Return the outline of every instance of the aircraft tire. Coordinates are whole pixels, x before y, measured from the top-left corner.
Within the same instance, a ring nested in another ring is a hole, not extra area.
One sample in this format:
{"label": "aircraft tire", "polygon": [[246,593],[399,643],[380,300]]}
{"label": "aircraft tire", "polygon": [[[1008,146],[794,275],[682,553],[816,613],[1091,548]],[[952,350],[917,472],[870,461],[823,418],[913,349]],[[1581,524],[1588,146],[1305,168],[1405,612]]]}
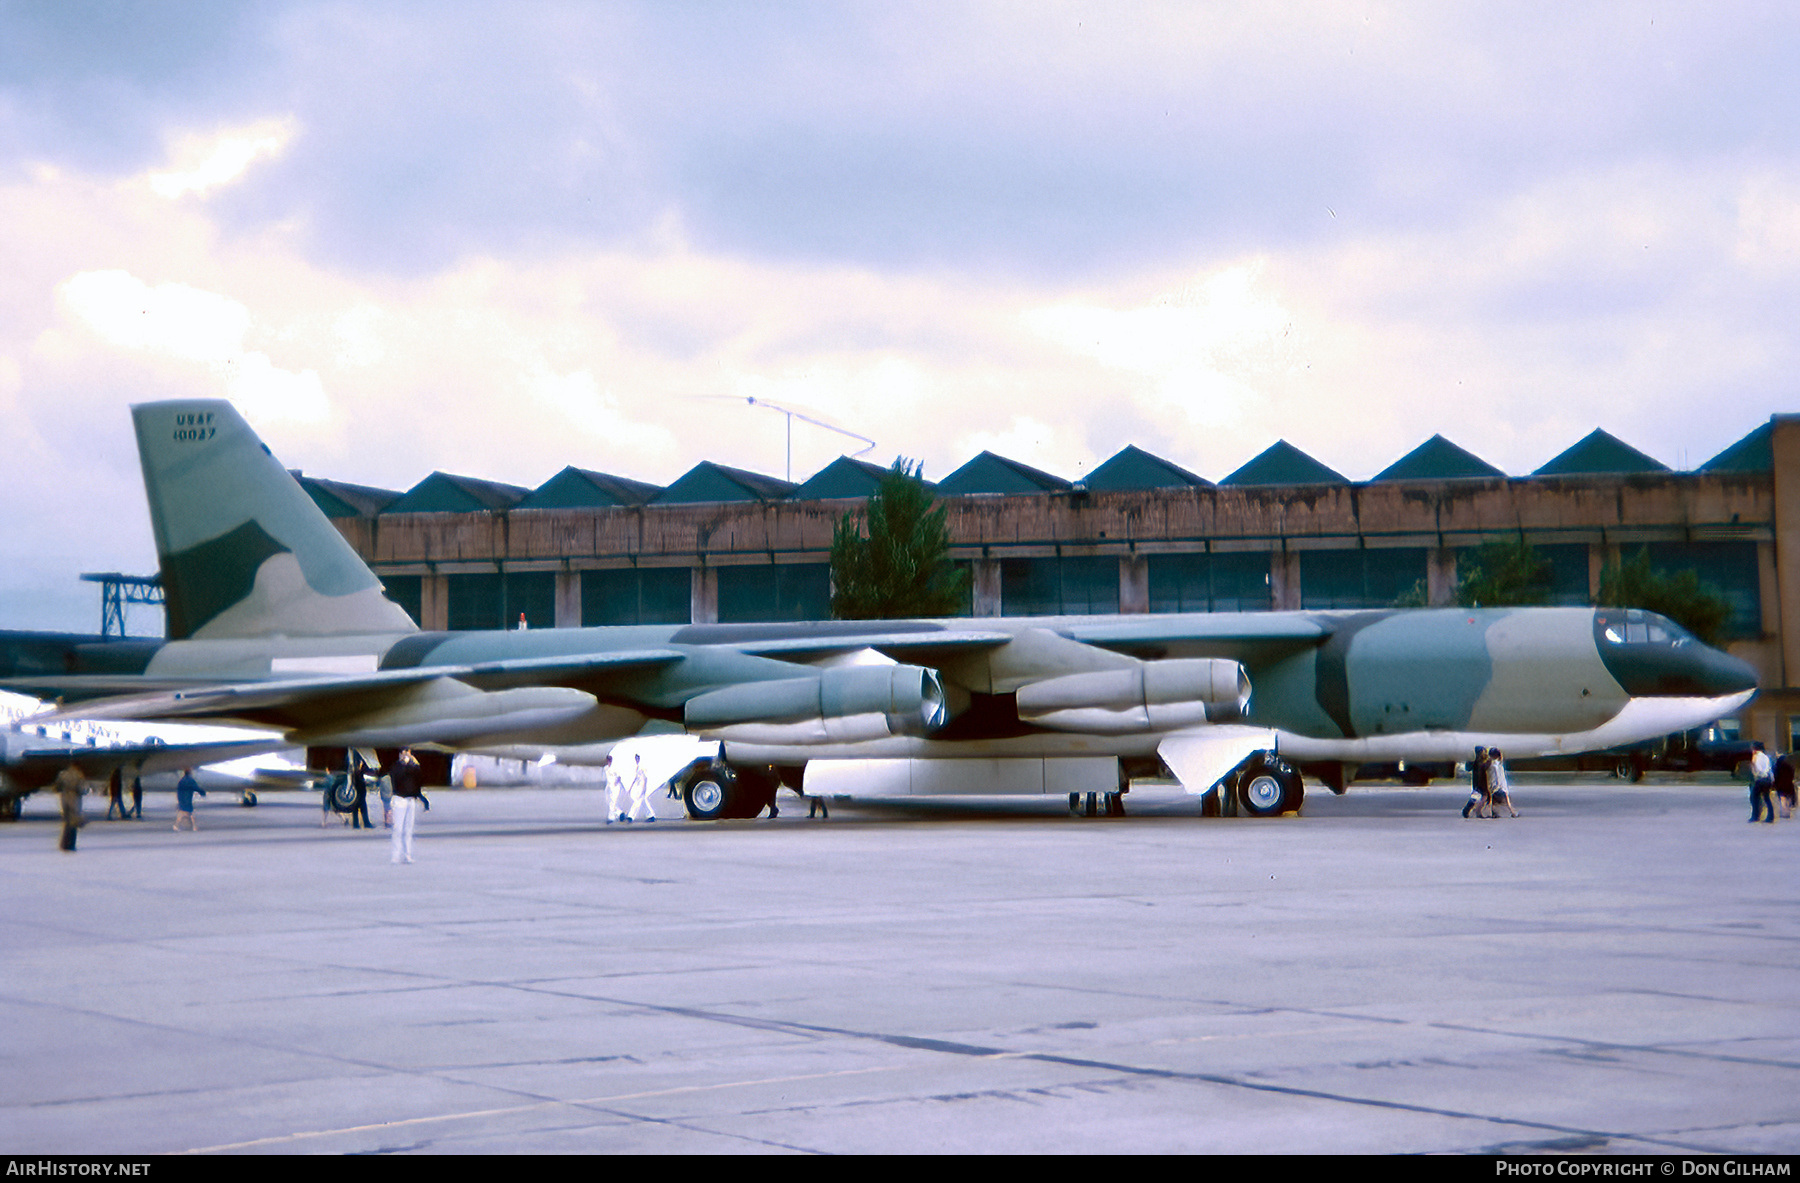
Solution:
{"label": "aircraft tire", "polygon": [[1249,817],[1274,817],[1300,808],[1304,790],[1299,773],[1270,754],[1263,753],[1251,758],[1240,772],[1237,783],[1237,794],[1242,812]]}
{"label": "aircraft tire", "polygon": [[340,782],[334,781],[331,789],[333,810],[342,813],[348,813],[354,810],[356,801],[356,792],[354,787],[347,776]]}
{"label": "aircraft tire", "polygon": [[718,764],[695,771],[688,779],[683,788],[683,799],[689,818],[698,821],[712,821],[727,816],[735,795],[736,779],[729,768]]}
{"label": "aircraft tire", "polygon": [[255,807],[258,803],[257,793],[247,790],[242,793],[241,800],[241,804],[245,807]]}

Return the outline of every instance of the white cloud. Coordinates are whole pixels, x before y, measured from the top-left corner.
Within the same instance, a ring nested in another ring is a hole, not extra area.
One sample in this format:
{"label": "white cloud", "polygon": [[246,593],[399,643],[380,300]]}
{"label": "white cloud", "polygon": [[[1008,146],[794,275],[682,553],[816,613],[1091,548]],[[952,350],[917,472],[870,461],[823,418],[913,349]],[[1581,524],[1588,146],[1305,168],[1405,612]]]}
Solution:
{"label": "white cloud", "polygon": [[318,373],[312,370],[296,373],[277,368],[265,353],[248,350],[244,341],[253,324],[249,310],[231,298],[174,282],[152,287],[126,271],[110,270],[78,273],[58,288],[67,309],[109,345],[202,365],[223,383],[222,394],[238,403],[247,417],[261,421],[289,419],[315,422],[324,418],[329,408]]}
{"label": "white cloud", "polygon": [[172,168],[150,173],[147,179],[152,190],[164,198],[174,199],[190,192],[204,196],[209,190],[237,179],[258,159],[278,157],[293,138],[297,124],[290,118],[265,120],[209,134],[185,133],[175,137],[170,150]]}

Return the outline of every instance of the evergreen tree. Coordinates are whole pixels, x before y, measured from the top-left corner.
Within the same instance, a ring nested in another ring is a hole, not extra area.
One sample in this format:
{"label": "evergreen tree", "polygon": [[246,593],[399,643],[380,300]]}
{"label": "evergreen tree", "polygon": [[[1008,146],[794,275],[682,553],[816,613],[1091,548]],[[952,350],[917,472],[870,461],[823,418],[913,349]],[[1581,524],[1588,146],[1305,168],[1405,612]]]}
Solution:
{"label": "evergreen tree", "polygon": [[1647,609],[1667,617],[1707,644],[1722,644],[1732,613],[1731,603],[1716,587],[1701,580],[1692,569],[1669,573],[1657,570],[1651,564],[1647,548],[1642,548],[1628,561],[1608,564],[1603,568],[1597,606]]}
{"label": "evergreen tree", "polygon": [[1458,604],[1465,607],[1494,607],[1540,605],[1549,601],[1554,585],[1554,566],[1522,537],[1514,541],[1489,542],[1458,559]]}
{"label": "evergreen tree", "polygon": [[839,619],[877,619],[952,615],[967,608],[968,574],[949,561],[945,506],[936,506],[920,475],[921,466],[901,456],[884,475],[865,507],[866,536],[853,514],[845,514],[836,526],[832,548],[833,616]]}

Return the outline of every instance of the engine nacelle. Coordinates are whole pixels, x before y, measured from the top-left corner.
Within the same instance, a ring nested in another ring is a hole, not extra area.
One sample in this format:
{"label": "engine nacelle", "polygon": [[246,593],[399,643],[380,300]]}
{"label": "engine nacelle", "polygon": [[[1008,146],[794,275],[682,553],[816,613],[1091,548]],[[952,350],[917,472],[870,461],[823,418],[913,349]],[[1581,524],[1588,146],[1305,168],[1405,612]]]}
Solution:
{"label": "engine nacelle", "polygon": [[1153,661],[1126,668],[1086,672],[1045,679],[1021,687],[1015,694],[1020,720],[1051,729],[1119,734],[1169,730],[1204,723],[1221,723],[1241,718],[1248,704],[1251,688],[1248,674],[1240,663],[1227,659],[1201,658]]}
{"label": "engine nacelle", "polygon": [[844,742],[838,731],[863,739],[895,734],[920,734],[942,725],[946,716],[942,686],[933,670],[908,665],[828,667],[797,678],[743,683],[700,694],[685,703],[684,719],[689,729],[711,733],[730,727],[735,733],[748,726],[795,736],[786,742]]}

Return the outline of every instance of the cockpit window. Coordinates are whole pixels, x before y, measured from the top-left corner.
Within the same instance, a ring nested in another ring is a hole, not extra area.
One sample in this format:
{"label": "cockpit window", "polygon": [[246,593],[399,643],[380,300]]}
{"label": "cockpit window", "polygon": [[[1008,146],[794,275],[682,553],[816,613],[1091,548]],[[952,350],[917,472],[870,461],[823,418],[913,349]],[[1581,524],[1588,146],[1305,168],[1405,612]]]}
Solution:
{"label": "cockpit window", "polygon": [[1651,645],[1665,647],[1678,647],[1691,643],[1694,638],[1678,625],[1660,615],[1639,609],[1603,611],[1596,616],[1596,625],[1604,640],[1613,645]]}

